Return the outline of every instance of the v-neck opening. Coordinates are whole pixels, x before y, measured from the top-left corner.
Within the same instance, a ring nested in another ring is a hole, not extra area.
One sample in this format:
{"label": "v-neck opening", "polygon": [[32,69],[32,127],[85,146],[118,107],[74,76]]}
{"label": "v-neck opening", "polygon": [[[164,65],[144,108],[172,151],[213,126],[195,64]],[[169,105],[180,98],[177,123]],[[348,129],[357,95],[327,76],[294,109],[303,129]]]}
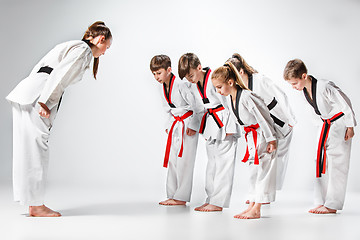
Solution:
{"label": "v-neck opening", "polygon": [[236,97],[235,108],[234,105],[233,100],[231,94],[230,96],[231,102],[231,106],[234,113],[240,125],[244,125],[244,123],[240,120],[239,113],[239,105],[241,94],[243,89],[239,86],[237,86],[237,92]]}
{"label": "v-neck opening", "polygon": [[317,81],[313,76],[309,75],[309,76],[311,79],[311,91],[312,99],[310,96],[307,89],[304,87],[303,91],[306,99],[310,105],[314,108],[314,110],[317,115],[321,115],[321,114],[318,108],[316,99]]}
{"label": "v-neck opening", "polygon": [[208,82],[208,79],[211,71],[212,70],[208,67],[202,69],[206,71],[204,77],[203,86],[201,86],[200,82],[197,83],[197,87],[198,89],[204,104],[205,104],[210,102],[206,95],[206,91]]}
{"label": "v-neck opening", "polygon": [[167,90],[167,88],[166,83],[163,83],[163,88],[165,97],[170,107],[175,108],[175,106],[171,101],[171,96],[173,85],[175,78],[174,74],[172,72],[171,75],[169,83],[169,90]]}

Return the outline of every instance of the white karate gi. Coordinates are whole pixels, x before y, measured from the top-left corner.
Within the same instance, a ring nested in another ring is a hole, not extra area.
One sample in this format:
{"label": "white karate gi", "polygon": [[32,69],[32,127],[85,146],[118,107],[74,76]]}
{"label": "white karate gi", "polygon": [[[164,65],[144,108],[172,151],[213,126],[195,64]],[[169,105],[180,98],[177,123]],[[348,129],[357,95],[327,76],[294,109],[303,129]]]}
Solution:
{"label": "white karate gi", "polygon": [[339,112],[343,112],[344,116],[331,123],[331,125],[326,143],[326,173],[319,178],[315,178],[315,198],[314,203],[317,205],[323,205],[331,209],[342,210],[345,198],[345,197],[349,166],[352,139],[345,141],[344,136],[345,138],[346,127],[355,127],[356,125],[355,115],[352,109],[351,103],[349,99],[333,82],[325,80],[317,80],[311,76],[312,82],[312,87],[311,91],[313,100],[310,99],[305,88],[304,89],[305,96],[308,101],[313,107],[316,113],[323,119],[330,119]]}
{"label": "white karate gi", "polygon": [[[236,105],[233,106],[230,94],[227,98],[228,106],[232,107],[231,116],[232,118],[237,121],[241,137],[245,137],[246,133],[244,128],[253,125],[259,124],[259,126],[256,130],[257,135],[257,147],[255,148],[252,131],[247,134],[247,139],[250,156],[248,161],[250,172],[250,181],[249,202],[264,203],[275,201],[276,191],[276,170],[277,166],[276,151],[269,153],[266,150],[268,142],[276,140],[276,136],[273,119],[271,117],[268,109],[261,97],[248,90],[241,90],[239,86],[236,98]],[[259,165],[254,165],[255,152],[257,150],[259,161]],[[239,119],[237,118],[236,113],[239,117]],[[241,124],[239,121],[240,118]]]}
{"label": "white karate gi", "polygon": [[[171,87],[170,87],[169,91],[164,90],[164,83],[160,88],[162,104],[164,109],[167,114],[166,128],[169,135],[172,126],[175,120],[174,116],[177,117],[181,117],[189,111],[193,111],[192,115],[184,120],[184,126],[180,121],[176,122],[173,128],[168,166],[168,172],[166,185],[167,197],[171,199],[179,200],[189,202],[191,197],[193,178],[193,172],[195,160],[198,141],[198,132],[200,124],[200,119],[203,108],[201,104],[197,102],[194,96],[190,90],[190,83],[177,79],[173,74],[169,83]],[[196,131],[196,134],[192,136],[188,136],[186,132],[187,127]],[[179,156],[182,141],[183,139],[183,150],[182,157]]]}
{"label": "white karate gi", "polygon": [[[207,195],[206,203],[217,206],[227,208],[229,206],[232,190],[236,152],[237,140],[235,136],[233,135],[226,136],[227,133],[232,134],[236,134],[236,124],[230,117],[229,111],[224,105],[224,109],[215,113],[224,126],[220,128],[214,119],[210,114],[207,114],[203,136],[206,140],[206,146],[208,158],[206,173],[206,186],[205,188]],[[216,90],[211,81],[210,72],[212,71],[208,68],[205,68],[206,72],[203,87],[199,89],[198,84],[192,84],[191,89],[198,101],[202,102],[204,107],[207,109],[212,109],[225,104],[225,101],[220,94],[216,93]]]}
{"label": "white karate gi", "polygon": [[[37,206],[44,204],[45,185],[48,168],[49,156],[48,140],[51,128],[57,112],[57,107],[65,88],[70,85],[80,80],[91,62],[92,54],[91,48],[85,42],[78,40],[63,43],[58,45],[42,58],[39,63],[35,66],[29,76],[20,82],[6,98],[11,103],[13,110],[13,176],[14,200],[19,202],[24,205]],[[51,112],[49,119],[40,117],[39,112],[40,105],[37,102],[45,103]],[[53,69],[50,74],[45,72],[37,72],[44,67],[49,67]]]}
{"label": "white karate gi", "polygon": [[274,126],[276,131],[278,140],[277,155],[277,173],[276,186],[277,190],[281,190],[283,185],[284,180],[289,157],[289,149],[292,137],[292,129],[289,125],[293,126],[297,123],[294,115],[291,109],[286,95],[272,80],[267,77],[259,73],[255,73],[249,76],[248,88],[254,92],[262,98],[269,109],[275,124]]}

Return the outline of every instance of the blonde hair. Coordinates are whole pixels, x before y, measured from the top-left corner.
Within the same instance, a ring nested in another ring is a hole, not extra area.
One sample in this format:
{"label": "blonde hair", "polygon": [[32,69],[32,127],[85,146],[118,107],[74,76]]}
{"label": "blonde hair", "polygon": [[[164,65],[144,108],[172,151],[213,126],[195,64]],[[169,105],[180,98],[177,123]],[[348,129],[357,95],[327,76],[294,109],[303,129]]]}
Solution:
{"label": "blonde hair", "polygon": [[228,82],[231,79],[233,79],[237,85],[241,87],[243,89],[249,90],[245,85],[240,75],[238,70],[236,68],[232,63],[228,61],[222,66],[216,69],[213,73],[211,77],[212,79],[216,79],[223,78],[224,80],[224,82]]}

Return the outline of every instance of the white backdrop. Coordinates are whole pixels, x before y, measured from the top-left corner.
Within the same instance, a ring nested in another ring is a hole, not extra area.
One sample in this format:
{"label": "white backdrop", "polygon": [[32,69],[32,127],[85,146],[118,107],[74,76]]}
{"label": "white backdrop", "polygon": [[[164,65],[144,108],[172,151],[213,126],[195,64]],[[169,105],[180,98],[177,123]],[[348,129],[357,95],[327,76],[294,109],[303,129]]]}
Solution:
{"label": "white backdrop", "polygon": [[[61,42],[80,38],[88,25],[97,20],[103,20],[111,28],[113,35],[113,45],[101,59],[97,82],[87,72],[82,82],[67,89],[50,139],[51,157],[49,183],[91,188],[95,186],[112,189],[129,194],[133,192],[151,194],[160,200],[165,194],[164,187],[166,171],[162,166],[166,137],[163,127],[163,117],[156,83],[149,69],[149,62],[154,54],[168,54],[173,61],[173,71],[177,74],[177,62],[182,53],[193,52],[199,56],[203,66],[218,67],[236,51],[244,56],[248,63],[278,83],[288,95],[298,120],[294,133],[290,161],[283,191],[310,190],[315,173],[313,157],[317,142],[316,129],[312,124],[319,121],[300,93],[293,90],[282,80],[282,73],[288,59],[301,58],[315,77],[333,80],[352,100],[355,113],[360,114],[358,89],[360,72],[359,60],[360,52],[359,43],[360,1],[354,0],[314,0],[292,1],[285,0],[223,1],[117,1],[113,0],[61,1],[0,1],[1,45],[0,130],[0,181],[11,185],[12,143],[12,120],[10,106],[4,98],[20,80],[27,76],[36,62],[54,46]],[[348,190],[359,192],[360,170],[359,132],[356,127],[353,145]],[[204,140],[200,137],[195,174],[195,195],[202,197],[206,156]],[[238,161],[236,172],[236,187],[246,190],[246,167]]]}

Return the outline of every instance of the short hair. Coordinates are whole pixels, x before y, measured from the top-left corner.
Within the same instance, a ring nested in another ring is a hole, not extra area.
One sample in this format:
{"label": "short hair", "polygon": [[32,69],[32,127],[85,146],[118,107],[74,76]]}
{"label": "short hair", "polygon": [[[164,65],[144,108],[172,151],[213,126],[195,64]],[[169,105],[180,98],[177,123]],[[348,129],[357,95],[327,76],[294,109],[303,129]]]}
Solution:
{"label": "short hair", "polygon": [[179,58],[178,68],[178,72],[180,79],[182,79],[188,74],[189,74],[191,68],[194,69],[195,69],[201,64],[199,58],[193,53],[187,53],[183,55],[182,55],[180,59]]}
{"label": "short hair", "polygon": [[293,59],[288,62],[284,70],[284,72],[283,76],[285,80],[289,80],[292,78],[301,78],[304,73],[307,73],[307,69],[303,61],[299,59]]}
{"label": "short hair", "polygon": [[153,57],[150,62],[150,70],[153,72],[158,70],[162,68],[164,68],[166,70],[169,68],[167,67],[171,67],[171,62],[170,58],[166,55],[157,55]]}

